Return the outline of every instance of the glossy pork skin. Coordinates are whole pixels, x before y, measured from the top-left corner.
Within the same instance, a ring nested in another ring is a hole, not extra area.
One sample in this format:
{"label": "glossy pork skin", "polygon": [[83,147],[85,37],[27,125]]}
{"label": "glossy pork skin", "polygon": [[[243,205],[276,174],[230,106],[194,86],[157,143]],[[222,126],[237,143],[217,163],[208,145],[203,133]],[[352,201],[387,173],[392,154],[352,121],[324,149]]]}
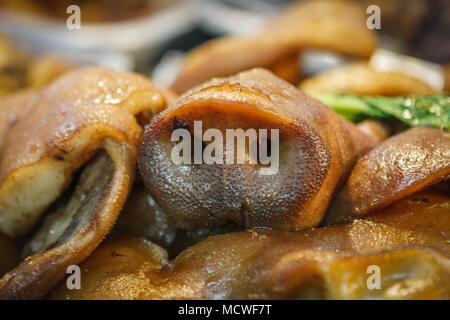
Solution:
{"label": "glossy pork skin", "polygon": [[326,217],[329,224],[368,214],[378,209],[383,208],[407,196],[450,177],[450,132],[436,128],[416,127],[397,134],[384,141],[358,160],[345,185],[331,205]]}
{"label": "glossy pork skin", "polygon": [[[0,109],[0,120],[4,121],[0,127],[1,142],[0,171],[0,230],[12,237],[27,235],[29,240],[22,253],[23,261],[0,279],[0,299],[31,299],[42,298],[64,275],[68,266],[82,262],[95,248],[110,230],[124,204],[134,179],[137,146],[142,130],[138,121],[147,119],[165,107],[171,98],[171,94],[157,88],[145,78],[131,73],[121,73],[97,67],[89,67],[68,72],[49,85],[37,91],[5,99]],[[30,230],[37,225],[45,211],[46,217],[33,234],[29,234]],[[72,177],[79,167],[82,172],[72,184]]]}
{"label": "glossy pork skin", "polygon": [[[163,211],[174,218],[180,227],[188,229],[197,226],[209,226],[221,224],[231,221],[245,227],[262,227],[294,230],[316,226],[321,220],[336,187],[345,177],[357,159],[374,145],[375,141],[361,132],[352,124],[339,117],[334,111],[263,69],[253,69],[228,78],[215,79],[191,90],[181,97],[172,105],[153,119],[145,131],[140,147],[138,162],[140,172],[147,189]],[[227,129],[279,129],[279,171],[270,175],[260,175],[261,164],[238,164],[236,160],[231,165],[224,160],[222,164],[175,164],[170,155],[177,142],[171,141],[172,132],[181,124],[192,132],[194,121],[202,121],[203,132],[212,127],[220,130],[225,138]]]}
{"label": "glossy pork skin", "polygon": [[29,91],[4,100],[0,108],[0,140],[1,144],[0,171],[0,230],[11,237],[22,235],[29,231],[42,213],[70,183],[72,173],[90,158],[101,146],[103,139],[110,138],[125,144],[136,145],[141,133],[134,116],[143,113],[160,111],[165,105],[164,95],[146,79],[138,75],[124,74],[97,67],[89,67],[69,72],[45,88],[33,92]]}
{"label": "glossy pork skin", "polygon": [[[175,260],[168,261],[166,253],[163,249],[141,238],[126,238],[112,239],[97,249],[82,265],[82,290],[68,290],[64,282],[52,294],[51,299],[295,299],[300,298],[357,299],[448,299],[450,295],[450,214],[450,201],[448,196],[431,192],[421,192],[398,202],[394,205],[375,214],[347,224],[294,232],[282,232],[257,229],[211,237],[181,253]],[[368,271],[368,267],[376,265],[380,268],[381,289],[368,289],[368,279],[373,273]]]}

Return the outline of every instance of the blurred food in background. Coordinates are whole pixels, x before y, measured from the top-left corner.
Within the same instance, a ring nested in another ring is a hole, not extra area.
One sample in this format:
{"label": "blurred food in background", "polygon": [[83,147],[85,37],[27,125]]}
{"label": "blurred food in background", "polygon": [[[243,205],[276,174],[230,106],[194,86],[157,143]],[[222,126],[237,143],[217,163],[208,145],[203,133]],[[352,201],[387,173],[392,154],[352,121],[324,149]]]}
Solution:
{"label": "blurred food in background", "polygon": [[450,2],[446,0],[392,0],[388,1],[372,0],[364,0],[362,2],[366,7],[371,4],[377,4],[381,7],[382,29],[383,33],[389,33],[404,45],[404,53],[423,59],[438,63],[450,62]]}
{"label": "blurred food in background", "polygon": [[0,96],[21,89],[28,87],[39,87],[47,84],[59,75],[76,66],[74,63],[60,56],[48,54],[44,55],[35,55],[22,51],[18,51],[11,42],[4,36],[0,36]]}
{"label": "blurred food in background", "polygon": [[[0,31],[8,33],[13,40],[33,52],[55,52],[83,64],[98,64],[122,70],[133,70],[149,75],[153,73],[156,82],[167,85],[174,81],[174,72],[182,67],[182,55],[192,49],[196,49],[188,58],[174,87],[180,86],[183,77],[189,77],[185,68],[199,68],[204,75],[196,74],[197,82],[210,74],[227,75],[256,66],[267,67],[284,78],[297,82],[303,77],[354,61],[340,54],[367,58],[374,49],[374,34],[378,33],[378,46],[387,49],[441,64],[450,62],[450,3],[444,0],[342,1],[288,1],[258,0],[250,1],[222,0],[177,0],[166,1],[154,0],[112,1],[0,0]],[[381,9],[382,29],[378,32],[362,27],[368,15],[364,10],[371,4],[379,5]],[[65,23],[67,6],[73,4],[80,6],[82,28],[78,30],[67,30]],[[221,62],[210,63],[208,59],[224,60],[221,55],[229,54],[237,56],[225,65]],[[204,42],[222,36],[227,36],[199,48],[196,47]],[[201,63],[205,63],[208,68],[203,68]]]}
{"label": "blurred food in background", "polygon": [[[194,2],[188,1],[118,1],[22,1],[16,2],[0,1],[0,32],[5,33],[13,39],[16,45],[34,53],[55,53],[81,64],[91,64],[100,65],[119,70],[134,70],[146,74],[154,65],[152,60],[164,43],[189,29],[193,19],[193,12]],[[67,11],[69,5],[78,5],[80,9],[80,29],[71,29],[67,27],[66,21],[74,11]]]}
{"label": "blurred food in background", "polygon": [[187,55],[180,72],[171,87],[175,91],[181,93],[194,86],[213,77],[228,76],[255,67],[266,67],[285,80],[295,83],[300,79],[300,69],[298,55],[303,50],[312,48],[332,51],[340,54],[363,58],[369,57],[376,47],[377,43],[376,34],[365,27],[365,17],[360,6],[348,1],[328,1],[323,0],[304,3],[295,3],[276,13],[254,37],[226,37],[210,41],[196,48]]}
{"label": "blurred food in background", "polygon": [[19,89],[25,86],[26,80],[26,58],[15,51],[6,37],[2,36],[0,38],[0,95],[7,93],[11,91]]}
{"label": "blurred food in background", "polygon": [[44,17],[65,20],[67,17],[67,8],[71,5],[77,5],[83,8],[83,20],[90,23],[99,22],[105,22],[118,21],[142,17],[160,9],[176,1],[177,0],[129,0],[127,1],[119,0],[29,0],[0,0],[0,6],[6,9]]}
{"label": "blurred food in background", "polygon": [[352,64],[346,65],[317,75],[304,80],[300,85],[300,88],[307,92],[349,93],[363,95],[370,95],[374,96],[378,95],[389,96],[393,96],[414,94],[430,94],[438,92],[425,82],[419,79],[400,72],[389,72],[378,71],[372,67],[366,62],[358,62]]}

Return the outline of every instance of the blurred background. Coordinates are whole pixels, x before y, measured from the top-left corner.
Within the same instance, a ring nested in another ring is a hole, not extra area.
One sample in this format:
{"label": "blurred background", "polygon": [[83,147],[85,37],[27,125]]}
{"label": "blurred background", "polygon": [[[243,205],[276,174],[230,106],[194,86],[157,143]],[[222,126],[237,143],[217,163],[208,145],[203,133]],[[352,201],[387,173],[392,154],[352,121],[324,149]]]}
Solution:
{"label": "blurred background", "polygon": [[[225,35],[247,36],[259,32],[269,16],[294,1],[256,0],[239,1],[235,0],[57,0],[0,0],[0,80],[4,91],[22,87],[31,82],[44,82],[71,65],[97,64],[120,70],[133,70],[150,77],[159,84],[168,85],[179,68],[184,54],[191,49],[208,40]],[[361,5],[378,4],[381,9],[380,47],[417,57],[444,65],[450,61],[450,0],[396,0],[372,1],[360,0]],[[67,7],[75,4],[81,8],[81,29],[69,30],[66,25],[66,19],[71,15],[66,12]],[[323,65],[316,68],[323,71]],[[312,69],[307,74],[315,74]]]}

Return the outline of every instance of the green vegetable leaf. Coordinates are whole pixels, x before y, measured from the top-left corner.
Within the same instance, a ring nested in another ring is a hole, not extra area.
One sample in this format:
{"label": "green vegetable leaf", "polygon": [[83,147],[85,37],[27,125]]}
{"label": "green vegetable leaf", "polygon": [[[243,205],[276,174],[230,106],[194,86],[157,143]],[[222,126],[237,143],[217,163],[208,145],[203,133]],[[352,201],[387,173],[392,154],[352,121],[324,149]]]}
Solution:
{"label": "green vegetable leaf", "polygon": [[321,93],[312,95],[333,109],[344,118],[356,122],[367,117],[374,118],[384,118],[393,117],[410,126],[432,126],[450,130],[450,95],[444,95],[419,96],[397,97],[370,97],[345,94],[325,94]]}

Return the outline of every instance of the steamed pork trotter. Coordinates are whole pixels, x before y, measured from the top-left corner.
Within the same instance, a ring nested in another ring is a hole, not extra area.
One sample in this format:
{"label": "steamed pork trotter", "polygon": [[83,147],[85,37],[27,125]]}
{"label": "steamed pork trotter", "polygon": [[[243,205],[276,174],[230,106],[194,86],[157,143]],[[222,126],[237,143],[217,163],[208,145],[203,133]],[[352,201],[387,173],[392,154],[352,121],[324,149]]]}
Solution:
{"label": "steamed pork trotter", "polygon": [[416,127],[393,136],[376,147],[358,161],[344,187],[330,207],[326,220],[331,223],[370,213],[378,209],[386,207],[404,197],[450,177],[450,132],[436,128]]}
{"label": "steamed pork trotter", "polygon": [[[450,199],[446,196],[429,192],[423,192],[400,201],[387,210],[348,224],[294,232],[286,232],[263,230],[251,230],[212,237],[186,250],[173,260],[169,261],[165,251],[153,244],[140,238],[112,239],[101,246],[81,265],[81,290],[68,290],[64,282],[57,288],[51,298],[56,299],[300,299],[304,298],[351,299],[450,299],[450,214]],[[375,273],[379,276],[380,282],[378,288]]]}
{"label": "steamed pork trotter", "polygon": [[373,31],[366,28],[366,19],[365,8],[350,1],[321,0],[296,3],[284,9],[271,20],[260,33],[252,37],[229,37],[212,40],[198,47],[188,54],[180,72],[171,87],[175,92],[182,93],[196,85],[215,77],[228,76],[255,67],[265,67],[284,79],[293,82],[298,82],[298,54],[302,49],[309,48],[324,49],[348,55],[366,58],[370,57],[376,46],[376,35]]}
{"label": "steamed pork trotter", "polygon": [[[112,226],[125,201],[134,177],[136,149],[142,130],[136,118],[144,120],[163,108],[171,96],[153,86],[149,81],[138,75],[116,72],[100,68],[86,68],[70,72],[43,89],[24,95],[17,95],[12,99],[5,99],[6,106],[0,106],[0,119],[9,121],[1,126],[0,189],[0,231],[11,237],[25,235],[35,226],[44,212],[52,205],[50,214],[37,231],[23,252],[25,259],[18,267],[7,274],[0,281],[0,298],[35,298],[44,296],[63,275],[67,266],[81,262],[100,242]],[[85,164],[82,175],[71,184],[73,173]]]}
{"label": "steamed pork trotter", "polygon": [[[217,225],[231,221],[245,227],[267,227],[294,230],[315,226],[321,221],[323,214],[336,187],[345,176],[358,157],[374,145],[374,140],[362,133],[352,124],[342,119],[333,111],[267,71],[260,69],[254,69],[228,78],[212,80],[188,92],[167,109],[154,118],[143,135],[138,162],[141,175],[146,187],[159,206],[183,228]],[[180,142],[174,141],[172,136],[180,129],[194,137],[191,146],[200,145],[196,131],[196,127],[200,121],[203,131],[203,157],[208,156],[208,149],[214,157],[214,161],[196,161],[196,150],[187,150],[193,157],[192,162],[176,162],[173,157]],[[252,148],[265,149],[270,156],[270,164],[250,157]],[[260,135],[254,145],[242,136],[250,132],[257,134],[266,130],[267,136]],[[205,138],[207,132],[217,133],[218,137]],[[241,129],[241,140],[238,134],[230,136],[230,131],[236,133],[236,129]],[[221,149],[219,135],[226,138]]]}

